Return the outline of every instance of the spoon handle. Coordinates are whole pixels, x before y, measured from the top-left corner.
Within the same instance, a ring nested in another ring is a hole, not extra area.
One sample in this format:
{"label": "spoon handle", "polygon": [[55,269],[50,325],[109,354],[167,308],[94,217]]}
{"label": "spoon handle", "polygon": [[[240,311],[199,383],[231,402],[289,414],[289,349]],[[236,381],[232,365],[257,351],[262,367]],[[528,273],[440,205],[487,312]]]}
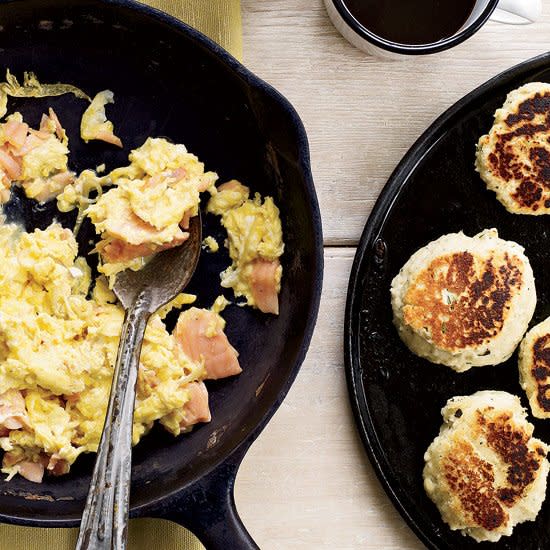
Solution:
{"label": "spoon handle", "polygon": [[149,308],[149,301],[143,292],[138,297],[133,305],[126,311],[114,371],[110,397],[104,426],[85,508],[83,513],[76,550],[126,550],[129,504],[133,416],[139,360],[145,329],[150,315]]}

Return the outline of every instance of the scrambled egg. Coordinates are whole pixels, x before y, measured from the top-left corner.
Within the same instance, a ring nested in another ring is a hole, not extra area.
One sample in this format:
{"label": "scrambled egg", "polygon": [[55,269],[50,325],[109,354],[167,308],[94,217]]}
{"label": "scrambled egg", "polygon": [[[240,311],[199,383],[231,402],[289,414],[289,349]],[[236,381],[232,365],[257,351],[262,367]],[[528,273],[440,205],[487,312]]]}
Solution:
{"label": "scrambled egg", "polygon": [[219,251],[219,245],[215,238],[211,236],[207,236],[207,237],[203,239],[202,246],[202,248],[208,251],[209,252],[214,253]]}
{"label": "scrambled egg", "polygon": [[0,202],[6,202],[10,197],[11,188],[14,183],[23,187],[27,196],[41,202],[45,202],[60,193],[62,189],[74,179],[74,175],[68,168],[68,139],[55,113],[50,108],[49,115],[43,115],[39,130],[31,129],[23,120],[22,115],[17,112],[9,116],[0,126]]}
{"label": "scrambled egg", "polygon": [[[39,130],[30,129],[19,112],[12,114],[0,126],[0,205],[10,200],[11,186],[15,183],[23,187],[27,196],[40,202],[45,202],[55,197],[74,179],[74,174],[68,170],[68,140],[65,132],[51,108],[48,116],[43,115]],[[33,72],[25,72],[22,85],[7,69],[5,82],[0,83],[0,119],[7,114],[8,97],[38,97],[57,96],[70,93],[79,98],[91,100],[81,89],[68,84],[41,84]]]}
{"label": "scrambled egg", "polygon": [[[62,213],[78,209],[75,233],[87,215],[101,237],[94,250],[100,254],[99,276],[94,282],[86,259],[79,256],[74,232],[57,224],[29,233],[0,219],[0,372],[0,447],[4,452],[1,469],[10,478],[18,473],[32,481],[40,482],[45,469],[55,475],[66,474],[81,452],[96,452],[104,422],[124,312],[110,289],[117,273],[125,269],[140,269],[155,252],[184,243],[191,218],[199,213],[200,192],[210,191],[208,211],[220,215],[227,234],[232,265],[221,274],[222,284],[264,312],[278,313],[278,297],[282,270],[279,259],[284,249],[279,211],[270,197],[249,199],[249,189],[234,180],[215,189],[216,173],[204,171],[204,165],[181,144],[174,144],[162,138],[151,138],[129,154],[129,165],[104,174],[105,166],[75,174],[68,168],[69,139],[52,109],[42,117],[39,129],[30,129],[19,112],[11,115],[0,125],[0,204],[9,200],[12,185],[21,185],[29,198],[42,202],[57,198],[57,207]],[[133,443],[137,443],[157,420],[175,436],[197,423],[209,421],[208,392],[202,380],[223,378],[241,373],[237,353],[224,334],[225,322],[220,314],[230,302],[220,295],[209,310],[190,308],[181,313],[173,333],[169,335],[163,320],[171,310],[194,303],[195,296],[182,293],[152,316],[148,324],[141,353],[134,418]],[[8,70],[5,83],[0,83],[0,119],[6,114],[8,97],[40,97],[69,93],[92,102],[80,121],[83,140],[100,139],[122,147],[104,108],[115,99],[108,89],[91,99],[75,86],[63,84],[41,84],[33,73],[25,73],[22,86]],[[220,247],[213,237],[205,237],[203,247],[215,253]]]}
{"label": "scrambled egg", "polygon": [[[19,112],[12,114],[0,126],[0,204],[7,202],[10,198],[11,187],[15,183],[23,187],[28,197],[44,203],[60,194],[68,184],[73,183],[75,174],[68,169],[68,158],[69,152],[67,135],[51,108],[48,116],[44,115],[38,130],[30,129]],[[0,84],[0,118],[4,117],[7,111],[8,97],[40,97],[55,96],[71,93],[77,97],[91,101],[89,108],[84,112],[81,123],[81,137],[86,141],[93,139],[103,140],[121,147],[123,143],[113,134],[113,124],[107,120],[105,113],[105,104],[114,102],[113,93],[108,90],[98,93],[93,101],[80,89],[69,84],[42,84],[33,72],[25,72],[22,86],[9,69],[6,74],[6,81]]]}
{"label": "scrambled egg", "polygon": [[[68,140],[61,141],[54,133],[50,133],[42,142],[32,149],[22,157],[22,178],[24,181],[51,177],[53,175],[60,172],[64,172],[68,170],[68,156],[69,152],[68,145]],[[28,198],[35,198],[31,196]]]}
{"label": "scrambled egg", "polygon": [[[88,207],[85,213],[95,225],[96,231],[102,236],[97,248],[101,255],[102,263],[99,270],[109,277],[127,268],[136,269],[142,267],[147,257],[160,250],[181,244],[189,235],[184,231],[189,218],[198,214],[200,192],[213,187],[217,177],[216,173],[204,171],[204,165],[181,144],[173,144],[162,138],[149,138],[144,144],[129,154],[130,166],[116,169],[107,175],[95,180],[98,185],[108,183],[114,186],[100,196],[96,203]],[[75,203],[78,196],[77,185],[66,189],[61,201]]]}
{"label": "scrambled egg", "polygon": [[[9,455],[2,472],[12,475],[18,472],[18,462],[26,460],[36,462],[44,456],[57,458],[69,467],[82,452],[96,451],[102,430],[110,390],[112,374],[124,312],[108,289],[104,277],[95,282],[91,298],[86,297],[91,283],[90,270],[84,258],[77,256],[78,248],[72,232],[54,223],[48,229],[27,234],[14,225],[0,225],[0,248],[3,258],[0,266],[0,395],[15,389],[23,393],[26,412],[22,428],[12,430],[0,439],[0,446]],[[150,428],[156,419],[177,436],[181,426],[173,421],[174,413],[181,410],[189,399],[188,385],[205,377],[203,365],[176,351],[174,340],[160,319],[171,308],[192,302],[194,297],[182,294],[149,321],[142,350],[134,422],[134,445]]]}
{"label": "scrambled egg", "polygon": [[100,140],[122,147],[121,139],[114,135],[114,128],[113,123],[106,118],[105,105],[114,103],[114,95],[112,91],[108,90],[104,90],[96,95],[89,106],[84,113],[81,120],[81,138],[86,142],[93,140]]}
{"label": "scrambled egg", "polygon": [[258,280],[263,274],[258,274],[266,264],[271,267],[261,282],[263,293],[271,293],[271,302],[275,301],[280,289],[282,270],[279,259],[285,249],[282,237],[282,228],[278,209],[270,196],[263,200],[257,192],[253,199],[249,199],[249,189],[236,180],[231,180],[221,186],[208,202],[207,211],[222,217],[222,223],[227,231],[229,252],[232,263],[221,275],[221,285],[226,288],[232,288],[237,297],[242,296],[246,298],[248,305],[257,307],[265,312],[278,313],[278,307],[271,304],[264,304],[258,289],[260,285]]}

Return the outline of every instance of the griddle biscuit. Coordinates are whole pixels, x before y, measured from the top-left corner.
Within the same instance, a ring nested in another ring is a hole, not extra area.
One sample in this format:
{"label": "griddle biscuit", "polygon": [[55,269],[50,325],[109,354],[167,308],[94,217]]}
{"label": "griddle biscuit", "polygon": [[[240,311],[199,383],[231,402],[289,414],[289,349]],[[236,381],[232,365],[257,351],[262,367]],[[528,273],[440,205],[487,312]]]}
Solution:
{"label": "griddle biscuit", "polygon": [[540,418],[550,418],[550,317],[535,326],[527,333],[520,346],[519,359],[519,366],[520,382],[528,397],[533,416]]}
{"label": "griddle biscuit", "polygon": [[459,372],[478,366],[498,364],[508,359],[518,345],[528,326],[536,305],[536,294],[533,273],[522,247],[516,243],[500,239],[496,230],[484,230],[473,238],[460,233],[446,235],[430,243],[415,253],[392,281],[391,294],[394,322],[403,341],[414,353],[433,362],[446,365]]}
{"label": "griddle biscuit", "polygon": [[488,189],[495,192],[498,199],[510,213],[538,215],[550,213],[550,84],[537,82],[527,84],[509,93],[503,107],[496,111],[493,126],[487,135],[481,137],[477,146],[476,167]]}
{"label": "griddle biscuit", "polygon": [[526,412],[522,407],[518,397],[502,391],[480,391],[472,395],[451,398],[441,412],[444,422],[438,435],[425,453],[424,484],[426,492],[438,508],[444,521],[454,530],[458,530],[478,541],[497,541],[503,536],[511,535],[515,525],[535,519],[544,501],[549,464],[546,458],[549,449],[545,443],[532,437],[534,427],[526,419]]}

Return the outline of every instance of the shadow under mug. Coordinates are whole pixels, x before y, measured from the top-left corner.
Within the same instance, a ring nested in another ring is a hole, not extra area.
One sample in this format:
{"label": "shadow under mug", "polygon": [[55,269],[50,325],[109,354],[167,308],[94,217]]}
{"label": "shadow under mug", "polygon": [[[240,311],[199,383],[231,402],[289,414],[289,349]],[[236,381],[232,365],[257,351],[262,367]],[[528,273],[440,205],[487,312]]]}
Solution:
{"label": "shadow under mug", "polygon": [[467,20],[456,33],[446,38],[433,43],[412,45],[396,43],[385,39],[375,34],[355,19],[345,5],[345,0],[324,0],[329,17],[338,31],[352,44],[361,50],[371,55],[387,58],[398,59],[413,55],[431,54],[445,50],[457,45],[469,38],[483,26],[489,19],[507,24],[528,24],[536,21],[541,16],[542,4],[541,0],[478,0]]}

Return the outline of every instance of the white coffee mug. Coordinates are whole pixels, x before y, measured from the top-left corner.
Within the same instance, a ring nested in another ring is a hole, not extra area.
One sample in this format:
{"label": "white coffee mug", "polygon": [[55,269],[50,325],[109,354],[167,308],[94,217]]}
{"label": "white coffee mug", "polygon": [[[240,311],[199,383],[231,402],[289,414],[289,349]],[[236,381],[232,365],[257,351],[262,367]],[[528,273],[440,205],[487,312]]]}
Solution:
{"label": "white coffee mug", "polygon": [[482,27],[488,19],[508,24],[527,24],[535,22],[541,16],[542,6],[542,0],[478,0],[475,5],[468,19],[456,33],[449,37],[433,43],[414,45],[394,43],[376,35],[354,18],[347,8],[344,0],[324,0],[330,18],[337,30],[352,44],[363,51],[369,54],[387,58],[402,58],[406,56],[428,54],[434,53],[448,49],[462,42],[470,37]]}
{"label": "white coffee mug", "polygon": [[503,23],[510,24],[529,24],[534,22],[540,18],[542,8],[542,4],[541,0],[500,0],[490,19]]}

